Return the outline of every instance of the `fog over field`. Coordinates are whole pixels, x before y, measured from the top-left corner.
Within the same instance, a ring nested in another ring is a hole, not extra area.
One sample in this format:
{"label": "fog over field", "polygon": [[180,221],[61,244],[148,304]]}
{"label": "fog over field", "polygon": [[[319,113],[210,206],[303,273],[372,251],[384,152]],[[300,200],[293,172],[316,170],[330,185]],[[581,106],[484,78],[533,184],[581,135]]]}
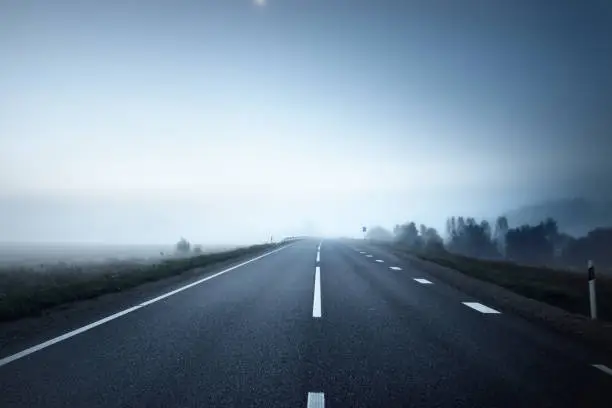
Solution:
{"label": "fog over field", "polygon": [[[0,243],[0,267],[29,266],[51,265],[60,263],[73,264],[108,263],[129,261],[130,262],[150,263],[177,256],[174,245],[98,245],[94,244],[28,243]],[[202,247],[203,252],[212,252],[230,249],[236,247],[229,245],[211,245]]]}

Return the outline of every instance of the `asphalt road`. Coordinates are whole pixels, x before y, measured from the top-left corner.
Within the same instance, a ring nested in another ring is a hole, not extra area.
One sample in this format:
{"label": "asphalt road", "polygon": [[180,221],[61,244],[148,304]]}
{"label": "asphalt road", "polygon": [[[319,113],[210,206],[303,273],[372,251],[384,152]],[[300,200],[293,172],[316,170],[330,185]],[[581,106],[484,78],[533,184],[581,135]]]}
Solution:
{"label": "asphalt road", "polygon": [[207,280],[159,299],[137,303],[134,309],[81,332],[74,332],[52,345],[39,347],[17,356],[0,351],[0,407],[307,407],[402,407],[612,407],[612,375],[592,366],[606,363],[605,358],[573,341],[471,298],[380,250],[361,246],[359,242],[323,241],[319,252],[317,241],[305,240],[218,275],[206,275]]}

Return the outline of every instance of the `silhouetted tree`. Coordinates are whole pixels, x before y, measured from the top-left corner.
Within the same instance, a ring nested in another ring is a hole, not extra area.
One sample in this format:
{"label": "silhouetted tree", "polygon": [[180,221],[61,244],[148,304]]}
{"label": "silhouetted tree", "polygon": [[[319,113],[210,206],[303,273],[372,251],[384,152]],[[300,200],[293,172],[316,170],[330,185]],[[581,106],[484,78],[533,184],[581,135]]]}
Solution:
{"label": "silhouetted tree", "polygon": [[524,225],[520,227],[508,230],[506,237],[506,253],[508,258],[517,262],[533,264],[548,264],[553,261],[554,253],[554,245],[551,239],[552,228],[552,224],[547,222],[542,222],[535,226]]}
{"label": "silhouetted tree", "polygon": [[451,231],[451,236],[447,245],[450,251],[464,254],[469,256],[493,258],[499,256],[499,252],[496,248],[491,236],[491,229],[490,224],[486,221],[477,222],[473,217],[457,217],[454,229],[452,221],[448,223]]}
{"label": "silhouetted tree", "polygon": [[465,229],[466,223],[465,218],[462,216],[458,216],[456,222],[456,231],[459,236],[463,231]]}
{"label": "silhouetted tree", "polygon": [[589,232],[586,236],[566,242],[566,245],[562,252],[561,258],[563,262],[569,265],[577,267],[585,267],[587,260],[592,260],[596,266],[607,267],[612,267],[612,228],[598,228]]}
{"label": "silhouetted tree", "polygon": [[445,249],[442,239],[435,228],[430,228],[423,226],[421,234],[421,238],[423,243],[423,247],[428,250],[440,251]]}
{"label": "silhouetted tree", "polygon": [[410,222],[403,225],[398,226],[394,229],[395,233],[395,238],[396,242],[409,246],[413,246],[417,243],[419,235],[418,231],[414,222]]}
{"label": "silhouetted tree", "polygon": [[392,241],[394,237],[392,233],[386,229],[380,226],[376,226],[369,229],[366,234],[366,238],[368,239],[380,241]]}
{"label": "silhouetted tree", "polygon": [[501,216],[497,218],[495,225],[495,229],[493,239],[495,241],[498,252],[504,257],[506,256],[506,235],[509,229],[508,222],[507,218],[505,216]]}
{"label": "silhouetted tree", "polygon": [[189,253],[191,245],[190,244],[185,238],[181,238],[177,244],[176,245],[176,252],[180,254],[185,254]]}
{"label": "silhouetted tree", "polygon": [[447,242],[453,242],[453,241],[458,235],[457,229],[457,225],[456,216],[455,218],[454,216],[447,219],[446,226]]}

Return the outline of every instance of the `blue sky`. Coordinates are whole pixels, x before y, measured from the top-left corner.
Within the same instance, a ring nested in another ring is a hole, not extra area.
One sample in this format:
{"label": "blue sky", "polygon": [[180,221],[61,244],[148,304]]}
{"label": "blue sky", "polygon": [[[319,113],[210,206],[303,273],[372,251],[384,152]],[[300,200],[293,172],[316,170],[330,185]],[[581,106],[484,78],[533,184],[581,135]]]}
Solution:
{"label": "blue sky", "polygon": [[0,1],[0,90],[0,235],[0,240],[123,242],[152,243],[172,241],[181,234],[200,242],[229,241],[249,242],[290,233],[353,234],[362,223],[391,225],[411,218],[440,227],[448,214],[492,215],[517,206],[556,197],[608,194],[612,137],[612,10],[605,1],[454,1],[268,0],[262,4],[247,0],[62,2]]}

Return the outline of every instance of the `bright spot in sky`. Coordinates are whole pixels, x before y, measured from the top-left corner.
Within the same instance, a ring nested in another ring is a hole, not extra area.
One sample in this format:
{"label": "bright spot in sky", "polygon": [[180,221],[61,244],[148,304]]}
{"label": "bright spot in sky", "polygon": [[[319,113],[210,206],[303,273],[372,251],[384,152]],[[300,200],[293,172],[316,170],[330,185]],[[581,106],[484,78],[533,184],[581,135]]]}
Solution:
{"label": "bright spot in sky", "polygon": [[255,5],[260,6],[265,6],[266,4],[266,0],[254,0],[255,4]]}

